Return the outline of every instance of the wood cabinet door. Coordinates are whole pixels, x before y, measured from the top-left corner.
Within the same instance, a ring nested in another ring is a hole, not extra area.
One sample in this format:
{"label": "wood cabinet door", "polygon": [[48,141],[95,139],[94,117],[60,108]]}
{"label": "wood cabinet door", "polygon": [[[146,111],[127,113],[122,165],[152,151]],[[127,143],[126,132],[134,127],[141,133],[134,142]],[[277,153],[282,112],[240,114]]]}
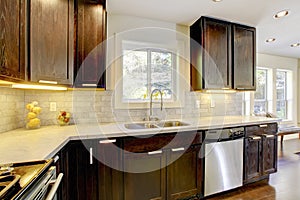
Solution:
{"label": "wood cabinet door", "polygon": [[198,21],[193,24],[190,29],[191,43],[191,85],[194,90],[207,89],[213,89],[230,88],[232,87],[231,64],[231,44],[230,40],[231,36],[230,31],[231,28],[230,23],[212,18],[202,17]]}
{"label": "wood cabinet door", "polygon": [[26,67],[25,60],[25,37],[26,5],[26,1],[22,0],[0,0],[0,14],[1,18],[0,23],[0,76],[1,79],[18,79],[25,80],[25,71]]}
{"label": "wood cabinet door", "polygon": [[262,138],[259,136],[253,136],[253,138],[251,137],[246,137],[244,141],[244,183],[252,182],[251,181],[252,179],[256,179],[260,177],[261,176],[262,158],[261,154],[262,148]]}
{"label": "wood cabinet door", "polygon": [[106,60],[105,45],[103,42],[106,38],[106,18],[105,1],[77,0],[76,0],[75,9],[75,19],[76,23],[75,34],[76,39],[75,48],[75,76],[74,83],[76,87],[92,87],[105,88],[105,64]]}
{"label": "wood cabinet door", "polygon": [[165,164],[166,157],[165,152],[158,150],[159,151],[140,153],[124,153],[124,172],[123,176],[124,180],[124,200],[132,200],[136,199],[141,200],[162,200],[166,199],[166,169]]}
{"label": "wood cabinet door", "polygon": [[36,82],[40,80],[53,81],[63,84],[72,84],[73,78],[73,46],[74,40],[73,36],[74,12],[74,4],[73,0],[42,1],[40,0],[31,0],[30,3],[30,53],[29,51],[30,80]]}
{"label": "wood cabinet door", "polygon": [[81,141],[72,141],[68,143],[61,153],[61,164],[62,168],[61,172],[65,174],[62,183],[62,199],[82,200],[89,199],[98,199],[98,184],[97,167],[97,163],[95,159],[90,156],[93,150],[95,151],[95,147],[93,143],[88,141],[84,141],[84,145]]}
{"label": "wood cabinet door", "polygon": [[233,89],[244,90],[255,90],[256,86],[256,35],[255,28],[245,26],[236,24],[232,26],[233,50],[233,78],[234,76],[233,85]]}
{"label": "wood cabinet door", "polygon": [[99,180],[98,184],[99,186],[98,191],[100,200],[122,200],[123,198],[122,175],[122,171],[119,170],[122,168],[122,162],[121,151],[119,148],[120,144],[120,140],[116,139],[110,139],[108,140],[97,140],[97,152],[96,157],[98,164],[98,180]]}
{"label": "wood cabinet door", "polygon": [[277,172],[277,147],[278,145],[277,140],[278,142],[277,137],[276,135],[264,135],[262,145],[262,153],[263,151],[262,157],[263,161],[262,162],[262,171],[263,175],[266,175],[272,173]]}
{"label": "wood cabinet door", "polygon": [[208,18],[203,18],[202,39],[202,47],[204,48],[203,61],[203,89],[217,89],[226,88],[230,89],[232,87],[231,82],[231,56],[230,31],[231,25],[226,22]]}
{"label": "wood cabinet door", "polygon": [[[203,176],[202,160],[199,155],[200,151],[201,145],[194,145],[190,147],[183,147],[173,148],[168,152],[167,157],[167,163],[169,164],[167,168],[167,199],[181,199],[189,197],[198,195],[203,196],[202,188]],[[170,165],[169,162],[173,162]],[[184,153],[181,151],[185,151]]]}

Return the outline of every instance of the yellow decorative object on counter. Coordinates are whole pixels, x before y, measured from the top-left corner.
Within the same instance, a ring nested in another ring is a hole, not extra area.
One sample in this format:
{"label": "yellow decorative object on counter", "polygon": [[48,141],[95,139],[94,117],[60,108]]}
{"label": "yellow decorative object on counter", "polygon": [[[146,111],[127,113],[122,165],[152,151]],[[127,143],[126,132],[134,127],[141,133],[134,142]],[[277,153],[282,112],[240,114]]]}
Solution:
{"label": "yellow decorative object on counter", "polygon": [[41,108],[37,106],[38,104],[38,102],[37,101],[33,101],[33,102],[26,105],[26,109],[30,112],[27,114],[26,121],[27,119],[26,128],[28,129],[32,129],[39,128],[41,124],[41,122],[39,118],[37,118],[37,115],[41,113]]}

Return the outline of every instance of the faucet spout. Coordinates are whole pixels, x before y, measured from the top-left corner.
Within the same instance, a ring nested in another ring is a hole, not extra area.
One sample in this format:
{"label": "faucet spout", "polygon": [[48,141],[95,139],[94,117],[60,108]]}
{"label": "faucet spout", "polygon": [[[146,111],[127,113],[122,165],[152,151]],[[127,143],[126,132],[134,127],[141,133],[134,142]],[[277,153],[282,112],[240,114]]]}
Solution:
{"label": "faucet spout", "polygon": [[150,122],[153,114],[153,104],[152,106],[153,102],[153,95],[155,92],[159,92],[160,93],[160,97],[161,105],[160,109],[162,112],[163,106],[163,101],[162,94],[161,90],[157,89],[155,89],[151,92],[150,99],[150,109],[149,113],[150,112],[149,116],[149,120]]}

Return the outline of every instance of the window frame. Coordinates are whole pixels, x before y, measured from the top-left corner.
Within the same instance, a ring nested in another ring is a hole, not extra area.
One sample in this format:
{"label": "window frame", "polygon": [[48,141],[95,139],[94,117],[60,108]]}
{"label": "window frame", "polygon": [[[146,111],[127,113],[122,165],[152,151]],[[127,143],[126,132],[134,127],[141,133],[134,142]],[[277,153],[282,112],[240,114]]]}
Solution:
{"label": "window frame", "polygon": [[[173,74],[176,74],[176,83],[174,87],[173,87],[175,91],[172,93],[175,95],[173,103],[169,101],[165,100],[163,104],[164,108],[181,108],[185,106],[185,93],[190,90],[189,73],[189,69],[186,64],[189,64],[189,60],[185,59],[189,57],[186,53],[188,47],[184,39],[177,39],[174,46],[167,44],[147,42],[143,42],[120,37],[115,33],[114,38],[114,54],[113,53],[114,60],[111,64],[113,67],[109,73],[114,74],[111,84],[111,87],[114,88],[113,101],[115,109],[149,109],[150,100],[147,100],[139,102],[123,102],[122,99],[123,94],[122,71],[123,71],[122,64],[123,50],[126,49],[128,50],[133,49],[140,49],[148,47],[167,50],[171,52],[175,55],[174,59],[176,60],[176,69]],[[123,47],[127,44],[127,48]]]}

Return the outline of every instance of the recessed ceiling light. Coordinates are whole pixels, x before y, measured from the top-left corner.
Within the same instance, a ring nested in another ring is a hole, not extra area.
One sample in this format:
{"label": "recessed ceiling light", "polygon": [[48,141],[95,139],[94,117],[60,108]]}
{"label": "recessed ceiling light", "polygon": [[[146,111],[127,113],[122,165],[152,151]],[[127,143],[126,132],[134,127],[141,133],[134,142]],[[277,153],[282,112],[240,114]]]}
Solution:
{"label": "recessed ceiling light", "polygon": [[300,45],[300,43],[295,43],[289,46],[293,47],[299,47]]}
{"label": "recessed ceiling light", "polygon": [[277,13],[273,16],[275,19],[278,19],[286,16],[291,12],[287,10],[282,10],[284,11],[281,11]]}
{"label": "recessed ceiling light", "polygon": [[277,39],[273,38],[270,38],[265,41],[268,43],[270,43],[275,41]]}
{"label": "recessed ceiling light", "polygon": [[221,2],[223,0],[211,0],[214,2]]}

